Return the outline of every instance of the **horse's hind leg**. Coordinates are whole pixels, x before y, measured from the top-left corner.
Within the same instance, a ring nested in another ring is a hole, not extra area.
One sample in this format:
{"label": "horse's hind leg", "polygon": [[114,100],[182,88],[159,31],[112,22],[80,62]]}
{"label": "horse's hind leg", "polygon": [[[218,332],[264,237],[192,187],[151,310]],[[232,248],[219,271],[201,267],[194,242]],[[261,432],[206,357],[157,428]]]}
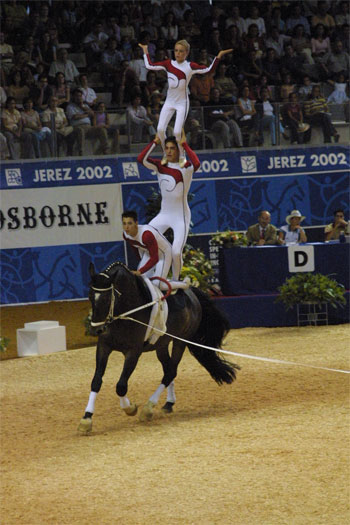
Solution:
{"label": "horse's hind leg", "polygon": [[102,378],[104,374],[111,351],[110,349],[105,348],[98,342],[96,353],[96,364],[95,373],[91,385],[91,389],[87,406],[86,405],[85,413],[78,426],[78,431],[85,434],[91,432],[92,428],[92,416],[94,412],[96,398],[97,394],[100,390],[102,385]]}
{"label": "horse's hind leg", "polygon": [[128,384],[128,380],[135,368],[139,359],[140,353],[130,352],[125,355],[125,360],[123,370],[119,380],[116,386],[116,391],[119,398],[121,407],[127,415],[132,416],[136,415],[138,408],[136,404],[130,402],[127,396]]}
{"label": "horse's hind leg", "polygon": [[175,385],[173,380],[167,388],[167,396],[166,403],[163,405],[162,410],[163,412],[168,414],[173,412],[173,407],[176,401],[175,389]]}
{"label": "horse's hind leg", "polygon": [[[173,342],[172,357],[171,355],[172,366],[175,367],[175,378],[177,374],[177,369],[179,364],[181,360],[185,349],[185,345],[183,343],[176,341]],[[175,388],[174,380],[167,386],[167,396],[166,403],[163,405],[162,410],[163,412],[168,414],[173,412],[173,407],[176,401]]]}
{"label": "horse's hind leg", "polygon": [[161,383],[145,405],[142,410],[140,416],[140,421],[150,421],[153,416],[153,410],[165,388],[167,388],[167,400],[162,409],[165,413],[170,413],[173,411],[173,407],[175,400],[174,380],[177,373],[177,368],[183,354],[185,346],[183,345],[182,351],[178,350],[175,354],[173,349],[173,355],[171,358],[168,351],[168,346],[163,346],[157,349],[157,356],[162,365],[164,374]]}

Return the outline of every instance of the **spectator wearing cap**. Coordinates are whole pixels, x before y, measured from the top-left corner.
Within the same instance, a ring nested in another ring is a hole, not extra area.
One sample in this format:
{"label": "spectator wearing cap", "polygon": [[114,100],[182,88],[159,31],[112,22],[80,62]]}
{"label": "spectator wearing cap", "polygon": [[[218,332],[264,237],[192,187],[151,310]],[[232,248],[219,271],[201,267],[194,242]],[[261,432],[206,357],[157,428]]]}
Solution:
{"label": "spectator wearing cap", "polygon": [[281,244],[290,244],[307,243],[307,237],[303,229],[300,224],[306,218],[300,212],[299,210],[293,210],[290,214],[286,216],[286,222],[287,224],[281,227],[279,232],[278,239]]}
{"label": "spectator wearing cap", "polygon": [[259,213],[258,220],[256,224],[249,226],[247,233],[247,239],[249,244],[256,246],[270,245],[274,245],[278,244],[277,233],[277,228],[271,224],[271,216],[269,211],[264,210]]}

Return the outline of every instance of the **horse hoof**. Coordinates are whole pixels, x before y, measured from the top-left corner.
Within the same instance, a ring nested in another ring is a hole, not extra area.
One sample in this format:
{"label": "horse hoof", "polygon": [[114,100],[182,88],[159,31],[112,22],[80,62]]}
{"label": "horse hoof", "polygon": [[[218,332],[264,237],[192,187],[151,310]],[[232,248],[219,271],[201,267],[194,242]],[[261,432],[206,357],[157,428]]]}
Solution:
{"label": "horse hoof", "polygon": [[139,416],[139,418],[140,422],[144,422],[151,421],[153,416],[153,409],[155,405],[155,403],[148,401],[144,406]]}
{"label": "horse hoof", "polygon": [[170,402],[166,402],[162,408],[162,411],[167,414],[169,414],[173,412],[173,407],[174,403]]}
{"label": "horse hoof", "polygon": [[131,405],[123,409],[126,415],[130,416],[134,416],[136,415],[138,410],[138,406],[135,404],[131,404]]}
{"label": "horse hoof", "polygon": [[77,430],[81,433],[84,434],[88,434],[92,429],[92,419],[90,418],[82,418],[80,421],[79,425]]}

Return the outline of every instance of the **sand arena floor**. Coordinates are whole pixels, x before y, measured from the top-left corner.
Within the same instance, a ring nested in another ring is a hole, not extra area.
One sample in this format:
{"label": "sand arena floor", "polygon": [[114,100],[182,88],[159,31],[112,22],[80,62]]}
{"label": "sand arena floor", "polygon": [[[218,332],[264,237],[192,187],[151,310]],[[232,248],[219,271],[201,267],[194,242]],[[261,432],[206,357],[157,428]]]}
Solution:
{"label": "sand arena floor", "polygon": [[[234,385],[219,387],[187,351],[180,365],[176,385],[177,401],[174,414],[165,417],[157,408],[153,421],[146,424],[121,412],[114,387],[121,370],[122,356],[115,351],[111,356],[102,388],[97,400],[91,436],[79,436],[76,429],[87,402],[94,365],[94,347],[43,356],[5,360],[0,363],[1,385],[1,525],[111,525],[198,524],[273,525],[340,525],[349,523],[349,375],[306,368],[273,364],[239,358],[231,359],[243,366]],[[230,331],[224,348],[240,352],[334,368],[349,369],[349,325],[325,327],[285,328],[251,328]],[[129,399],[142,405],[157,386],[161,377],[161,369],[154,352],[143,355],[129,383]]]}

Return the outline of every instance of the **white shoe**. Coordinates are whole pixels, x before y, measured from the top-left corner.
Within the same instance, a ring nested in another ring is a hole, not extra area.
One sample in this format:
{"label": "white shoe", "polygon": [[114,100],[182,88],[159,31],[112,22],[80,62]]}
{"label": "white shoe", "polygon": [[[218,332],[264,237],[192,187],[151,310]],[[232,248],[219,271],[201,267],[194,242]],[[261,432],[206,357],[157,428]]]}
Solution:
{"label": "white shoe", "polygon": [[161,161],[161,165],[166,165],[168,162],[166,155],[164,155]]}
{"label": "white shoe", "polygon": [[184,168],[187,161],[185,157],[180,157],[179,162],[179,164],[180,168]]}

